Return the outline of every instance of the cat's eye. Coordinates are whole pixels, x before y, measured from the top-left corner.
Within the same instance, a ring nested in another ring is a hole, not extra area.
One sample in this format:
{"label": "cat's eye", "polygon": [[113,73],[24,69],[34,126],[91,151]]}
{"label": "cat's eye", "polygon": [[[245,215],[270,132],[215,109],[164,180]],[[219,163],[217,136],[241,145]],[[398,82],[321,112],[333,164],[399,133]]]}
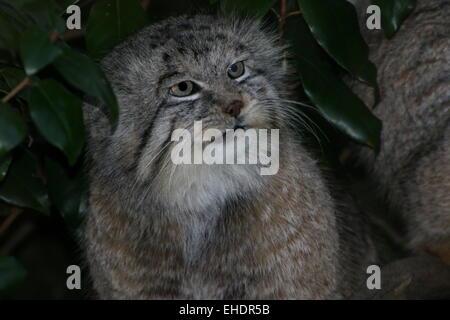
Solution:
{"label": "cat's eye", "polygon": [[170,94],[176,97],[186,97],[194,93],[195,89],[195,84],[191,81],[183,81],[173,85],[170,89]]}
{"label": "cat's eye", "polygon": [[245,66],[243,61],[241,61],[230,65],[228,68],[227,72],[228,76],[232,79],[236,79],[242,76],[245,72]]}

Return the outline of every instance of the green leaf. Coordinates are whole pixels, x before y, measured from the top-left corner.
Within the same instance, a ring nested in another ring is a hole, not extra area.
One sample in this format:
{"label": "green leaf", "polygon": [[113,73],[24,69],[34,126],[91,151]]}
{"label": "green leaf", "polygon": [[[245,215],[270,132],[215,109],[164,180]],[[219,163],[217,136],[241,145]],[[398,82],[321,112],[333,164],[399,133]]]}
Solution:
{"label": "green leaf", "polygon": [[118,114],[118,104],[114,93],[110,85],[102,71],[98,65],[88,57],[66,46],[63,49],[63,53],[54,63],[54,65],[57,69],[70,84],[88,94],[97,98],[108,106],[110,111],[110,118],[113,123],[117,122]]}
{"label": "green leaf", "polygon": [[315,41],[307,25],[301,16],[293,16],[286,19],[285,32],[285,36],[290,42],[296,57],[294,63],[297,67],[300,74],[305,91],[308,96],[314,103],[325,118],[342,131],[357,141],[378,149],[379,145],[381,126],[381,121],[375,117],[359,98],[352,92],[336,74],[331,65],[327,57]]}
{"label": "green leaf", "polygon": [[16,3],[24,13],[28,15],[31,24],[35,26],[39,26],[40,29],[51,32],[55,31],[59,34],[65,31],[66,26],[64,21],[61,17],[62,12],[61,9],[60,4],[52,0],[25,0],[27,1],[20,0],[20,3]]}
{"label": "green leaf", "polygon": [[10,51],[14,52],[18,45],[18,40],[20,32],[16,26],[12,23],[8,21],[8,17],[4,13],[0,11],[0,28],[2,31],[0,34],[0,48]]}
{"label": "green leaf", "polygon": [[372,3],[379,6],[381,10],[381,24],[386,36],[390,38],[394,35],[408,15],[412,12],[416,5],[416,0],[372,0]]}
{"label": "green leaf", "polygon": [[22,36],[20,42],[20,54],[25,70],[28,75],[32,75],[56,59],[62,52],[61,48],[60,48],[51,42],[51,32],[45,32],[35,27],[30,27]]}
{"label": "green leaf", "polygon": [[60,7],[50,0],[43,1],[41,0],[16,0],[12,3],[0,0],[0,30],[3,30],[0,34],[0,48],[6,49],[11,52],[17,51],[19,44],[19,40],[21,35],[27,27],[37,28],[46,31],[51,32],[56,31],[59,33],[65,32],[65,22],[60,15],[62,12]]}
{"label": "green leaf", "polygon": [[304,18],[317,41],[328,54],[335,59],[337,63],[361,80],[374,87],[376,86],[376,67],[369,59],[369,49],[359,31],[359,27],[355,9],[350,3],[345,0],[298,0],[298,4]]}
{"label": "green leaf", "polygon": [[18,48],[20,35],[22,31],[25,27],[27,23],[27,17],[21,12],[13,5],[4,1],[0,1],[0,30],[2,30],[0,33],[0,47],[9,51],[14,52]]}
{"label": "green leaf", "polygon": [[0,157],[4,155],[22,142],[27,135],[27,127],[19,112],[14,109],[12,109],[9,105],[0,103]]}
{"label": "green leaf", "polygon": [[78,227],[86,214],[85,209],[85,202],[87,194],[87,189],[86,184],[83,178],[82,170],[78,170],[74,175],[70,175],[67,168],[66,168],[60,163],[49,158],[45,158],[45,168],[46,172],[48,189],[50,198],[68,225],[74,229]]}
{"label": "green leaf", "polygon": [[59,13],[64,14],[62,13],[66,13],[66,9],[71,5],[75,4],[79,2],[79,0],[57,0],[56,5],[57,5],[59,9]]}
{"label": "green leaf", "polygon": [[149,19],[144,9],[140,6],[139,1],[131,0],[99,0],[94,3],[89,16],[86,28],[86,46],[92,57],[96,58],[100,57],[126,37],[135,31],[143,27],[149,23]]}
{"label": "green leaf", "polygon": [[7,173],[12,160],[12,156],[11,155],[7,155],[0,158],[0,182],[4,179]]}
{"label": "green leaf", "polygon": [[70,165],[75,164],[81,152],[84,145],[84,132],[82,108],[82,102],[53,79],[38,82],[36,86],[32,87],[29,92],[28,100],[31,118],[37,127],[39,131],[45,138],[49,142],[63,151],[68,159]]}
{"label": "green leaf", "polygon": [[25,72],[21,69],[16,68],[12,67],[7,67],[0,69],[0,75],[4,80],[10,89],[12,89],[16,87],[26,76]]}
{"label": "green leaf", "polygon": [[[11,54],[13,53],[8,50],[4,50],[6,49],[1,48],[1,43],[0,45],[0,65],[5,65],[10,64],[13,60]],[[0,27],[1,29],[1,25]],[[1,42],[1,38],[0,41]]]}
{"label": "green leaf", "polygon": [[[6,93],[9,92],[15,88],[18,84],[24,80],[27,76],[23,69],[19,69],[14,67],[6,67],[1,69],[0,70],[0,80],[3,79],[5,84],[6,84]],[[26,86],[26,87],[18,92],[15,97],[19,97],[23,99],[25,98],[26,93],[28,86]],[[34,75],[30,77],[30,82],[33,82],[35,79]]]}
{"label": "green leaf", "polygon": [[38,177],[36,161],[35,157],[29,151],[23,151],[18,158],[13,161],[5,178],[0,185],[0,199],[13,205],[32,209],[48,215],[50,212],[50,205],[47,192],[42,180]]}
{"label": "green leaf", "polygon": [[258,17],[262,17],[267,14],[270,9],[276,2],[276,0],[222,0],[220,2],[222,11],[228,13],[237,12],[244,15],[248,15]]}
{"label": "green leaf", "polygon": [[25,280],[27,273],[23,266],[18,262],[16,258],[9,256],[0,257],[0,290],[5,290],[23,282]]}

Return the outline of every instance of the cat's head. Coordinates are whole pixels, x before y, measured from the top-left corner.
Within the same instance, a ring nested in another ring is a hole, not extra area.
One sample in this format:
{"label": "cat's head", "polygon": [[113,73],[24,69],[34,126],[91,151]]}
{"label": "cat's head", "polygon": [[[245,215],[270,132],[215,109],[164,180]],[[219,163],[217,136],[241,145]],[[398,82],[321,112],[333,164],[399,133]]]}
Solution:
{"label": "cat's head", "polygon": [[[117,129],[110,135],[109,125],[105,116],[93,106],[88,106],[86,115],[90,136],[89,148],[97,170],[104,172],[125,186],[147,185],[158,181],[159,189],[175,186],[189,190],[197,188],[215,189],[220,194],[222,188],[239,189],[241,181],[250,180],[256,169],[233,166],[183,166],[175,170],[170,158],[175,143],[170,140],[175,129],[186,128],[193,134],[194,122],[201,121],[203,130],[214,128],[223,132],[227,129],[277,128],[279,119],[277,101],[286,92],[285,71],[283,67],[283,48],[278,44],[274,35],[264,31],[258,21],[209,16],[192,16],[172,18],[145,28],[114,49],[102,62],[103,68],[115,91],[120,107],[120,114]],[[225,183],[230,180],[230,186],[214,187],[214,183]]]}

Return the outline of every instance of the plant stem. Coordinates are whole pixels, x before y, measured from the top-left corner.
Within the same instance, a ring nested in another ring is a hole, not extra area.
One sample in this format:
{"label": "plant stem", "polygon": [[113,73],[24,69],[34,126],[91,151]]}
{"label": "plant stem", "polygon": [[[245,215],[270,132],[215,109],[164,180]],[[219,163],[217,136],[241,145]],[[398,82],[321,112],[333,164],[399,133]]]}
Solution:
{"label": "plant stem", "polygon": [[143,9],[146,10],[149,8],[150,4],[150,0],[141,0],[140,3]]}
{"label": "plant stem", "polygon": [[4,221],[0,226],[0,235],[2,235],[11,225],[14,221],[23,211],[21,208],[14,207],[11,209],[11,213]]}
{"label": "plant stem", "polygon": [[301,11],[297,10],[298,11],[293,11],[287,14],[286,17],[286,18],[291,16],[300,15],[301,13]]}
{"label": "plant stem", "polygon": [[85,33],[85,31],[84,29],[80,29],[80,30],[75,29],[73,30],[68,30],[61,34],[60,38],[65,41],[67,42],[69,41],[83,37]]}
{"label": "plant stem", "polygon": [[282,37],[285,23],[286,15],[286,0],[280,0],[280,13],[278,29],[279,33],[280,33],[280,37]]}
{"label": "plant stem", "polygon": [[7,102],[11,99],[26,86],[30,84],[30,78],[28,77],[26,77],[10,92],[4,97],[1,100],[2,103],[6,103]]}

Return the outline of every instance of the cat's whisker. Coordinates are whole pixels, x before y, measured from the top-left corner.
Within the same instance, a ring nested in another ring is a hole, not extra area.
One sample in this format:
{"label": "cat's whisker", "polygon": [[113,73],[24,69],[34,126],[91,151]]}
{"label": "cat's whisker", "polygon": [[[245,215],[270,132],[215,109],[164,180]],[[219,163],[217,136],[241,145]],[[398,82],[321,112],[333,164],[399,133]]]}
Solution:
{"label": "cat's whisker", "polygon": [[309,108],[315,111],[320,113],[320,112],[317,108],[312,105],[302,102],[298,101],[285,99],[279,98],[273,99],[262,99],[261,102],[266,102],[285,103],[298,105]]}
{"label": "cat's whisker", "polygon": [[[325,138],[329,141],[328,137],[326,135],[320,127],[320,126],[301,110],[297,109],[299,108],[294,108],[289,105],[284,105],[285,108],[289,109],[289,111],[292,111],[296,113],[299,113],[308,120],[311,124],[315,126]],[[319,112],[319,114],[321,114],[317,109],[313,108],[314,110]]]}
{"label": "cat's whisker", "polygon": [[153,163],[156,158],[162,153],[163,153],[168,146],[173,142],[171,141],[167,141],[169,142],[165,143],[158,153],[147,163],[145,165],[145,169],[148,170]]}
{"label": "cat's whisker", "polygon": [[[260,105],[268,108],[271,110],[275,109],[280,112],[284,114],[284,121],[292,126],[292,127],[296,128],[296,125],[300,124],[301,126],[305,127],[307,131],[311,133],[317,141],[323,150],[320,137],[313,128],[309,124],[304,118],[305,118],[318,129],[319,133],[323,135],[325,139],[329,140],[325,133],[321,129],[317,124],[299,109],[295,109],[288,105],[283,104],[266,103]],[[279,119],[269,111],[267,116],[275,120]]]}
{"label": "cat's whisker", "polygon": [[[282,99],[263,99],[265,100],[260,100],[262,101],[275,102],[279,104],[283,105],[284,108],[288,108],[292,109],[289,104],[293,104],[298,105],[305,107],[307,107],[312,110],[313,110],[323,117],[323,114],[316,108],[308,104],[301,102],[292,100]],[[308,116],[302,111],[298,109],[293,109],[295,112],[299,112],[303,115],[302,116],[306,118],[317,128],[327,141],[329,141],[329,139],[327,136],[319,126]]]}
{"label": "cat's whisker", "polygon": [[[284,121],[286,125],[290,125],[292,128],[297,129],[299,125],[307,130],[315,139],[323,152],[323,146],[321,140],[315,130],[310,126],[306,120],[301,117],[305,117],[316,126],[320,133],[328,139],[319,127],[310,119],[299,110],[291,110],[288,108],[280,108],[281,112],[284,113]],[[276,119],[276,117],[271,117]]]}

